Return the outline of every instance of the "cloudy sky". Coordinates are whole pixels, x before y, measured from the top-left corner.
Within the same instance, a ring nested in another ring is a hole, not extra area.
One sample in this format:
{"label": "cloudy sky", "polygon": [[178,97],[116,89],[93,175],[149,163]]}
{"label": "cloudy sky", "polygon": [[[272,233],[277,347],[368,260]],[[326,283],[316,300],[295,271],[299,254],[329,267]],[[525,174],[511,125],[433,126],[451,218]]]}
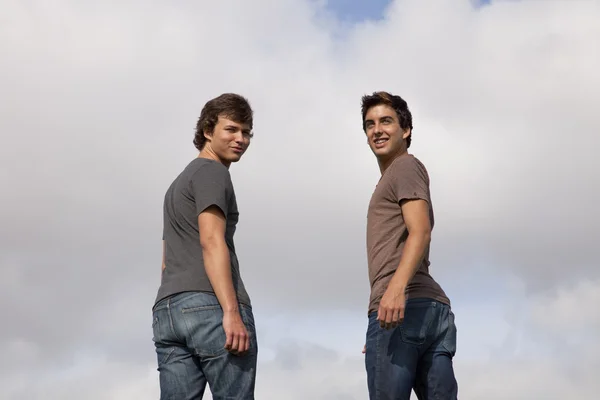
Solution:
{"label": "cloudy sky", "polygon": [[10,400],[129,400],[159,398],[151,325],[151,307],[159,282],[163,194],[173,178],[196,154],[192,141],[195,122],[205,101],[229,90],[248,96],[255,110],[255,139],[242,161],[231,168],[241,214],[236,240],[243,276],[254,303],[260,350],[256,399],[366,400],[363,349],[368,289],[364,238],[367,204],[380,172],[361,131],[360,96],[379,89],[402,94],[414,112],[413,152],[429,167],[436,218],[430,269],[452,299],[458,330],[457,376],[462,400],[594,398],[600,389],[600,312],[600,252],[595,233],[600,222],[599,134],[600,74],[600,1],[400,0],[255,0],[146,2],[141,0],[97,1],[0,0],[0,113],[2,206],[0,210],[0,311],[0,398]]}

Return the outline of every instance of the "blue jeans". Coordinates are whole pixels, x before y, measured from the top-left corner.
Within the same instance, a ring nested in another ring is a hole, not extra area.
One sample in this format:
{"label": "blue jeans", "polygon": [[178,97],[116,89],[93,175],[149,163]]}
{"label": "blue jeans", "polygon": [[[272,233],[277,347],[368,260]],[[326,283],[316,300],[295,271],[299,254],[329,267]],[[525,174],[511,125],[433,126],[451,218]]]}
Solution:
{"label": "blue jeans", "polygon": [[153,338],[157,355],[161,400],[201,400],[208,382],[214,400],[234,399],[245,400],[254,400],[254,394],[258,348],[253,314],[251,308],[240,303],[240,314],[250,336],[250,349],[244,356],[237,356],[230,353],[224,348],[226,337],[222,324],[223,312],[215,295],[201,292],[185,292],[162,300],[153,308]]}
{"label": "blue jeans", "polygon": [[409,299],[406,304],[404,321],[396,327],[388,330],[380,327],[376,312],[370,314],[366,340],[366,352],[365,361],[370,400],[409,400],[413,388],[419,400],[457,400],[458,388],[454,373],[452,360],[456,351],[456,327],[454,323],[454,316],[449,306],[431,299]]}

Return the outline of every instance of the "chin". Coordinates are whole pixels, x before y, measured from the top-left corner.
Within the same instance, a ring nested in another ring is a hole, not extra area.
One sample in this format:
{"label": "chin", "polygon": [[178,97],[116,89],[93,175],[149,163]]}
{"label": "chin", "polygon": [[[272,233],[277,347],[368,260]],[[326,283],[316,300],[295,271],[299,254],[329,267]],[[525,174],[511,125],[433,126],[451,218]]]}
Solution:
{"label": "chin", "polygon": [[372,150],[374,154],[377,158],[386,158],[389,154],[390,153],[389,149],[385,148],[379,149],[372,148]]}
{"label": "chin", "polygon": [[231,163],[239,162],[242,157],[242,155],[234,155],[230,157],[228,157],[228,161]]}
{"label": "chin", "polygon": [[377,153],[375,153],[378,162],[386,162],[392,158],[396,157],[396,153],[392,151],[381,151]]}

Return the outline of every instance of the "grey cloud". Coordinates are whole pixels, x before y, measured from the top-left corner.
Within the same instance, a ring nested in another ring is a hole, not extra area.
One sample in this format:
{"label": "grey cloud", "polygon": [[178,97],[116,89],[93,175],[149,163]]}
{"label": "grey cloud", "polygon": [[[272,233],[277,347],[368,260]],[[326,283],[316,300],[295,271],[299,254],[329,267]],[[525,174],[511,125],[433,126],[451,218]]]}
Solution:
{"label": "grey cloud", "polygon": [[[396,1],[383,22],[360,25],[345,33],[346,42],[334,42],[327,18],[307,3],[289,0],[264,8],[262,3],[227,3],[145,6],[130,1],[119,5],[83,3],[77,5],[6,2],[8,20],[0,29],[0,51],[11,56],[1,59],[3,96],[0,100],[2,211],[0,237],[0,311],[9,321],[0,334],[18,374],[26,369],[17,356],[24,347],[32,364],[67,367],[77,354],[100,352],[117,364],[126,358],[141,365],[152,357],[149,313],[159,276],[162,195],[170,181],[195,153],[191,142],[196,118],[205,100],[227,90],[247,95],[256,109],[256,135],[248,154],[232,170],[242,214],[237,239],[243,275],[257,308],[306,309],[337,308],[363,313],[368,293],[364,239],[365,208],[379,173],[360,129],[359,96],[383,88],[405,95],[415,115],[414,153],[427,163],[432,180],[437,218],[432,255],[432,273],[447,287],[474,265],[485,263],[516,274],[532,291],[554,292],[566,282],[599,277],[594,232],[600,220],[594,211],[599,195],[595,151],[600,120],[592,105],[599,103],[597,9],[587,3],[555,3],[551,8],[534,1],[499,3],[476,12],[464,4],[439,6],[436,26],[424,2]],[[296,353],[282,351],[280,361],[289,366],[306,367]],[[43,385],[26,391],[31,399],[44,393]]]}
{"label": "grey cloud", "polygon": [[[591,3],[564,4],[566,13],[577,22],[572,29],[556,21],[559,6],[544,9],[539,2],[499,3],[476,12],[448,3],[435,11],[444,17],[437,28],[443,35],[419,36],[423,29],[418,21],[435,19],[427,7],[417,7],[415,3],[396,2],[388,16],[390,23],[366,40],[366,32],[357,37],[356,53],[369,54],[385,51],[385,37],[407,38],[410,31],[412,40],[399,41],[395,48],[398,53],[412,55],[399,70],[394,63],[369,63],[369,57],[357,57],[355,71],[370,69],[383,80],[395,72],[399,78],[391,87],[408,95],[415,112],[414,152],[424,158],[432,176],[438,222],[433,251],[441,276],[450,278],[454,272],[445,273],[447,260],[451,271],[461,270],[461,263],[493,261],[501,269],[511,269],[533,290],[551,290],[558,282],[598,276],[595,260],[600,255],[594,245],[594,228],[600,220],[593,210],[600,194],[594,150],[600,143],[596,132],[600,120],[590,107],[599,101],[600,80],[592,71],[600,62],[593,42],[585,38],[600,36],[600,31],[589,16],[598,11]],[[515,13],[536,13],[535,22],[527,18],[514,20]],[[460,29],[451,27],[459,20],[464,21]],[[501,26],[511,26],[509,33],[502,30]]]}
{"label": "grey cloud", "polygon": [[[534,332],[521,331],[527,343],[538,343],[541,353],[523,351],[510,358],[501,356],[504,350],[500,348],[477,361],[465,360],[459,355],[456,361],[456,371],[460,384],[461,398],[518,399],[543,398],[551,400],[575,397],[591,398],[598,388],[595,372],[598,366],[598,346],[588,344],[571,347],[568,360],[555,352],[556,346]],[[363,357],[344,357],[332,350],[308,343],[291,340],[277,350],[273,359],[260,361],[261,368],[257,384],[256,398],[272,399],[285,398],[293,400],[307,399],[366,399],[366,380]],[[9,399],[43,399],[52,398],[68,400],[84,397],[92,399],[140,399],[155,396],[158,388],[153,365],[148,362],[135,362],[115,361],[93,356],[80,360],[79,368],[66,368],[62,371],[47,372],[44,380],[39,378],[39,371],[35,370],[8,373],[1,378],[0,395],[12,394]],[[34,376],[38,377],[39,384],[29,385]]]}
{"label": "grey cloud", "polygon": [[318,362],[335,362],[339,361],[339,356],[336,352],[326,348],[308,343],[303,344],[296,342],[279,344],[276,350],[276,356],[273,362],[275,367],[279,367],[288,371],[295,371],[302,370],[308,367],[307,363]]}

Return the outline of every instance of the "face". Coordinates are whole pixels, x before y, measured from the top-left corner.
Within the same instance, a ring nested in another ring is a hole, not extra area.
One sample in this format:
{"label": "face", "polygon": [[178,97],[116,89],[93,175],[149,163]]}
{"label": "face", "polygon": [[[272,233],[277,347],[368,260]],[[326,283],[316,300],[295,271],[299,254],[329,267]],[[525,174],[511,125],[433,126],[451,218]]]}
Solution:
{"label": "face", "polygon": [[211,151],[223,164],[227,165],[239,161],[249,146],[252,135],[249,125],[235,122],[225,117],[219,116],[219,117],[212,134],[206,133],[204,134],[208,141],[205,146],[209,147]]}
{"label": "face", "polygon": [[377,158],[382,161],[392,158],[406,151],[406,143],[405,139],[410,135],[410,128],[405,131],[400,127],[398,117],[394,109],[386,105],[378,105],[368,109],[365,118],[365,129],[369,145],[371,149]]}

